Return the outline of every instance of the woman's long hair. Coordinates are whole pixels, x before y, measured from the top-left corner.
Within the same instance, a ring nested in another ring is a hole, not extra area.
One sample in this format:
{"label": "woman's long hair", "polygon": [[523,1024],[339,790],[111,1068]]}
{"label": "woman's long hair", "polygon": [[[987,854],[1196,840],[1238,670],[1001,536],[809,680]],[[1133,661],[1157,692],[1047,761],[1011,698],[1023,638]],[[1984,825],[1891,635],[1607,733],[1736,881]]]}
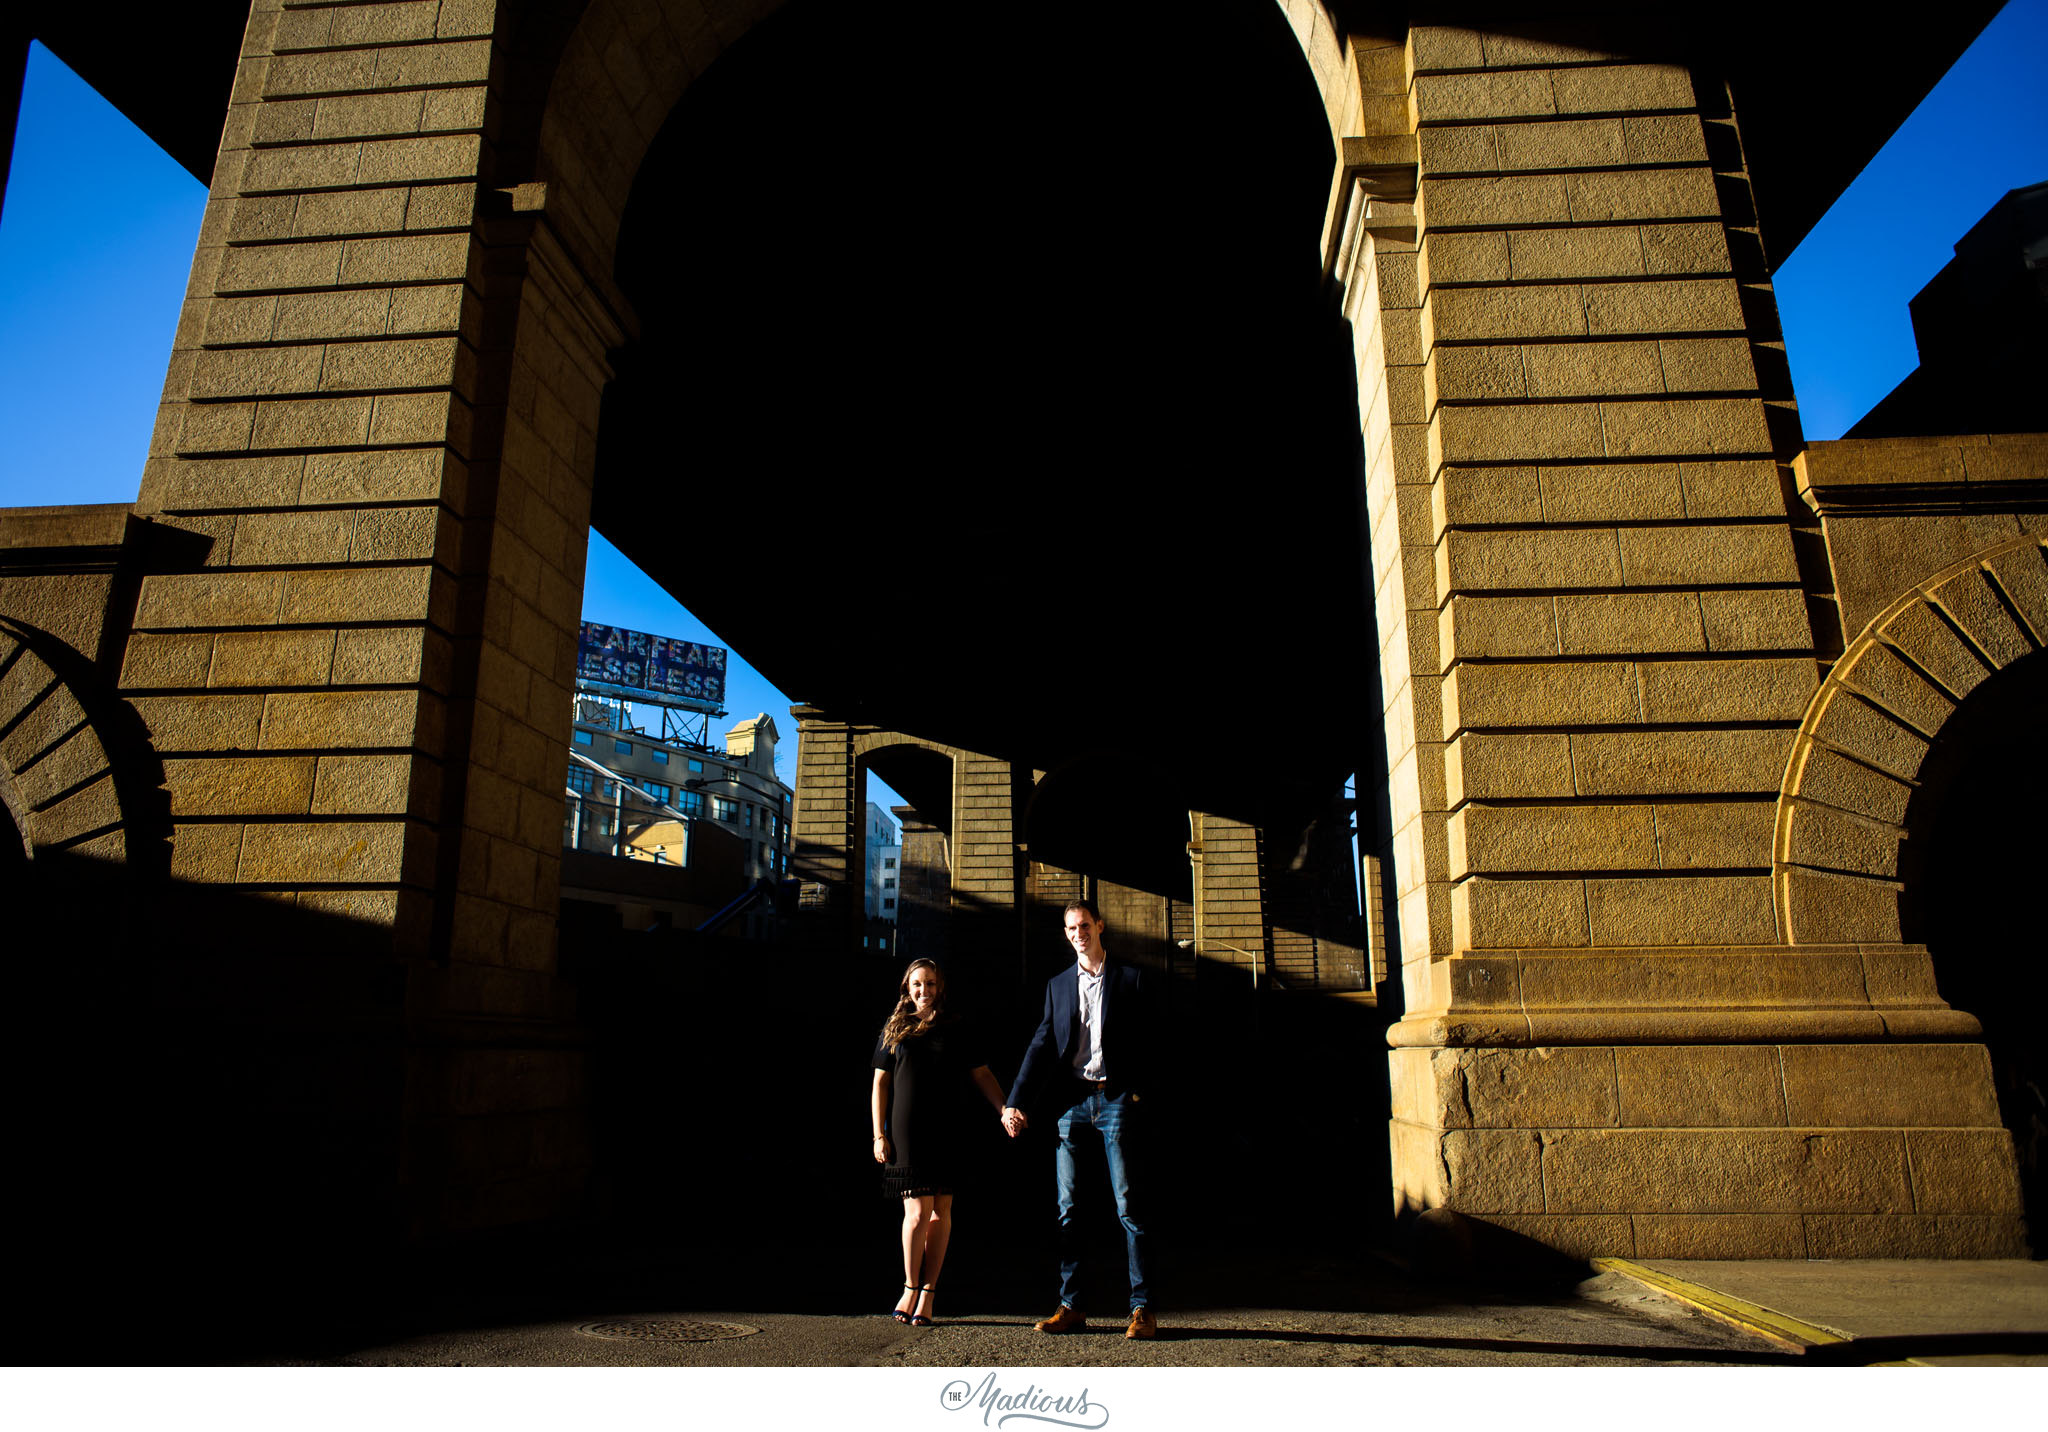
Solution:
{"label": "woman's long hair", "polygon": [[[905,1038],[922,1035],[944,1018],[945,976],[937,963],[931,959],[921,958],[912,962],[906,969],[899,985],[899,999],[885,1023],[881,1037],[885,1047],[893,1052]],[[933,998],[929,1014],[921,1018],[910,995],[911,976],[920,968],[929,969],[938,978],[938,988]]]}

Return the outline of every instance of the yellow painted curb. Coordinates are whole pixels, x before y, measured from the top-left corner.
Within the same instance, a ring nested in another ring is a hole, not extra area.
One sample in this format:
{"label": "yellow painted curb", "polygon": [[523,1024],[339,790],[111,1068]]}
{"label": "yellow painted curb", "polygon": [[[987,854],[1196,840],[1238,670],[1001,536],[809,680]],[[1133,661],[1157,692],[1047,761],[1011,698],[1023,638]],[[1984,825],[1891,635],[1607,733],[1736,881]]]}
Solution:
{"label": "yellow painted curb", "polygon": [[1616,1272],[1677,1299],[1727,1323],[1798,1353],[1819,1345],[1850,1341],[1837,1333],[1790,1317],[1774,1310],[1727,1295],[1626,1259],[1603,1257],[1592,1259],[1592,1266],[1602,1272]]}

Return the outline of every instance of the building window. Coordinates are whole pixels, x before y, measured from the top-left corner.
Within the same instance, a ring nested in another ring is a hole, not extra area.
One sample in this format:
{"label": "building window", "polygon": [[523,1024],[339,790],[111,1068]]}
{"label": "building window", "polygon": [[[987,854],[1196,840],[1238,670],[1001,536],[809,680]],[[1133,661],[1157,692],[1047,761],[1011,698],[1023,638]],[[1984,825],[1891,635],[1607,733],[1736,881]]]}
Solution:
{"label": "building window", "polygon": [[687,816],[698,817],[702,815],[704,807],[704,798],[701,793],[685,791],[678,794],[676,800],[677,808]]}
{"label": "building window", "polygon": [[666,803],[670,800],[672,792],[670,787],[666,785],[643,780],[642,785],[647,794],[659,802]]}
{"label": "building window", "polygon": [[884,898],[883,905],[884,910],[894,910],[896,902],[894,897]]}
{"label": "building window", "polygon": [[887,869],[893,869],[897,868],[897,857],[885,857],[883,866]]}
{"label": "building window", "polygon": [[669,752],[661,750],[653,750],[650,753],[655,764],[662,765],[667,765],[669,761]]}
{"label": "building window", "polygon": [[723,822],[736,822],[738,818],[738,802],[722,797],[712,797],[712,815],[714,819]]}
{"label": "building window", "polygon": [[742,824],[748,828],[752,828],[754,809],[750,803],[742,806]]}
{"label": "building window", "polygon": [[615,739],[613,743],[615,754],[630,755],[634,749],[630,742]]}
{"label": "building window", "polygon": [[688,768],[691,773],[702,773],[704,770],[704,765],[702,761],[698,759],[690,759],[688,762]]}
{"label": "building window", "polygon": [[567,784],[569,788],[584,794],[593,793],[595,786],[595,777],[593,772],[580,766],[570,766],[567,775]]}
{"label": "building window", "polygon": [[594,743],[594,733],[576,728],[572,733],[572,744],[591,747]]}
{"label": "building window", "polygon": [[883,889],[894,889],[897,885],[897,881],[895,877],[887,877],[883,882]]}

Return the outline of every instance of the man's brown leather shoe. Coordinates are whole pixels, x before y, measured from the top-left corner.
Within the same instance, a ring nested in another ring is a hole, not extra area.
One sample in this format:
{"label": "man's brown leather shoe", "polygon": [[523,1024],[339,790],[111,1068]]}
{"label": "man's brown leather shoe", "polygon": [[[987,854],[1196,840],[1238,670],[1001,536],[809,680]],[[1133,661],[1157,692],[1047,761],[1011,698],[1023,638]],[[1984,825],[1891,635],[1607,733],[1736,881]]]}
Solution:
{"label": "man's brown leather shoe", "polygon": [[1155,1318],[1148,1308],[1143,1306],[1131,1310],[1129,1323],[1125,1335],[1126,1339],[1152,1339],[1156,1337],[1157,1329]]}
{"label": "man's brown leather shoe", "polygon": [[1077,1331],[1085,1326],[1085,1317],[1073,1308],[1062,1304],[1054,1315],[1033,1324],[1037,1332],[1058,1334]]}

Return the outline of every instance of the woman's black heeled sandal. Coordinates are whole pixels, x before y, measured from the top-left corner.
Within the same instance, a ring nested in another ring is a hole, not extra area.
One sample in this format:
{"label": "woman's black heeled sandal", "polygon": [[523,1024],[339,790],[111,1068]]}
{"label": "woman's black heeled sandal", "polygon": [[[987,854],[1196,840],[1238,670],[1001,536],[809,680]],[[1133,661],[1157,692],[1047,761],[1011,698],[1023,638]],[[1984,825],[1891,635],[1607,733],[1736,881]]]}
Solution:
{"label": "woman's black heeled sandal", "polygon": [[[919,1327],[929,1327],[933,1325],[933,1318],[927,1314],[918,1314],[914,1312],[908,1319],[909,1325]],[[924,1285],[919,1290],[920,1294],[928,1294],[935,1295],[935,1284]]]}
{"label": "woman's black heeled sandal", "polygon": [[[913,1323],[912,1310],[897,1308],[892,1310],[890,1315],[895,1322],[907,1325]],[[904,1284],[904,1291],[919,1291],[916,1285]],[[915,1298],[912,1305],[914,1310],[915,1304]]]}

